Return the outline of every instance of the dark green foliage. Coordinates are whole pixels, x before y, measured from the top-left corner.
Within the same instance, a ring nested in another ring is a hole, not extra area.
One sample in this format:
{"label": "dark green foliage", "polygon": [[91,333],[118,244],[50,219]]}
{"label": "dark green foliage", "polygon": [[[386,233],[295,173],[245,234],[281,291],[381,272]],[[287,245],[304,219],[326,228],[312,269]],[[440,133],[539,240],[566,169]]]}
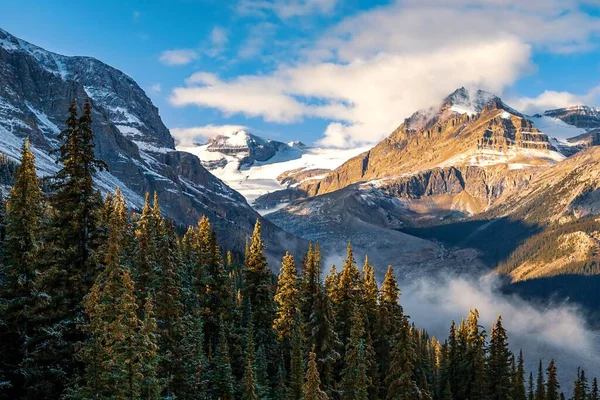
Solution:
{"label": "dark green foliage", "polygon": [[[488,339],[475,309],[458,326],[452,322],[449,338],[442,344],[410,323],[399,302],[400,289],[390,266],[380,289],[376,282],[375,269],[366,258],[361,275],[350,245],[340,274],[334,268],[321,283],[321,258],[319,244],[309,246],[300,277],[290,253],[285,255],[277,284],[267,265],[259,220],[248,243],[243,266],[237,254],[223,253],[207,218],[203,218],[180,238],[173,223],[162,216],[156,193],[151,203],[149,194],[141,213],[130,215],[119,191],[102,200],[92,187],[94,173],[104,166],[94,158],[89,103],[80,119],[72,106],[59,155],[63,166],[55,178],[49,205],[45,201],[27,143],[23,148],[22,164],[17,168],[6,209],[0,197],[0,398],[131,399],[256,399],[323,400],[329,398],[348,400],[408,399],[429,400],[556,400],[561,398],[554,362],[548,364],[545,381],[541,361],[536,391],[530,374],[528,396],[525,387],[525,373],[522,352],[517,358],[508,350],[508,339],[499,316]],[[589,387],[584,370],[579,370],[573,400],[598,400],[597,380]]]}

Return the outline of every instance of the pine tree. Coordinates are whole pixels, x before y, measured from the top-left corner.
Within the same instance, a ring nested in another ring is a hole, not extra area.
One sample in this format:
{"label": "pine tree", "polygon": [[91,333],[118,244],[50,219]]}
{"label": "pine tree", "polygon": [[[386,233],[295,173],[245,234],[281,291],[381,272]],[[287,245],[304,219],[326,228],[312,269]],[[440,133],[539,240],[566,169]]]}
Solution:
{"label": "pine tree", "polygon": [[308,344],[313,347],[317,357],[317,363],[320,376],[322,378],[323,388],[327,393],[331,394],[334,384],[334,366],[336,361],[340,359],[340,353],[337,351],[342,345],[335,329],[335,319],[333,310],[327,294],[323,287],[319,287],[317,291],[317,295],[315,304],[309,320],[306,324],[306,330],[308,333]]}
{"label": "pine tree", "polygon": [[136,292],[139,296],[153,290],[155,284],[153,280],[154,276],[154,272],[159,268],[156,265],[158,262],[157,250],[158,226],[159,221],[154,221],[150,199],[150,194],[146,193],[144,205],[137,221],[135,231],[136,255],[135,259],[136,283]]}
{"label": "pine tree", "polygon": [[598,386],[598,381],[596,377],[594,377],[592,382],[592,386],[590,394],[590,400],[600,400],[600,396]]}
{"label": "pine tree", "polygon": [[512,396],[513,400],[527,400],[527,397],[525,385],[525,375],[523,354],[521,349],[518,358],[516,368],[513,375],[512,382],[513,389],[512,392]]}
{"label": "pine tree", "polygon": [[[21,162],[14,176],[14,183],[10,191],[6,205],[6,234],[2,244],[2,260],[0,260],[0,307],[3,322],[0,326],[0,374],[10,381],[11,389],[10,396],[19,397],[23,395],[23,389],[29,387],[32,383],[28,378],[33,375],[29,357],[31,349],[30,337],[35,335],[34,331],[36,303],[39,301],[36,289],[36,274],[39,267],[38,259],[40,244],[40,234],[43,200],[40,182],[36,174],[33,156],[28,138],[22,146]],[[4,202],[2,212],[4,217]]]}
{"label": "pine tree", "polygon": [[487,377],[485,376],[486,370],[485,345],[486,335],[485,331],[479,324],[479,312],[475,309],[471,310],[465,324],[459,330],[460,342],[465,342],[458,345],[459,349],[464,346],[464,361],[463,368],[459,368],[461,375],[465,374],[463,383],[465,396],[468,399],[485,399],[487,394],[486,381]]}
{"label": "pine tree", "polygon": [[264,252],[265,246],[261,236],[261,222],[257,220],[253,233],[251,237],[246,256],[246,264],[244,272],[244,279],[243,296],[244,300],[251,303],[253,311],[252,316],[253,318],[252,323],[255,330],[255,336],[257,344],[266,348],[270,348],[274,341],[273,323],[274,311],[272,275],[268,268]]}
{"label": "pine tree", "polygon": [[158,376],[158,368],[160,360],[157,334],[158,328],[154,310],[154,304],[151,296],[147,296],[144,308],[144,314],[139,340],[140,340],[139,347],[141,351],[139,354],[141,367],[140,372],[143,378],[141,386],[141,398],[151,400],[159,400],[162,389],[162,384]]}
{"label": "pine tree", "polygon": [[413,341],[411,340],[410,333],[407,321],[404,321],[402,326],[396,336],[396,343],[392,351],[390,367],[385,379],[387,386],[387,400],[407,400],[412,399],[417,400],[422,398],[422,394],[413,378],[413,369],[416,358],[416,353]]}
{"label": "pine tree", "polygon": [[351,328],[350,336],[345,349],[344,366],[341,375],[340,387],[343,400],[367,400],[369,391],[372,385],[371,377],[369,377],[370,363],[369,356],[368,341],[366,337],[365,322],[361,312],[360,307],[356,305],[352,314],[352,318],[350,322]]}
{"label": "pine tree", "polygon": [[98,276],[90,292],[84,299],[84,308],[89,321],[85,328],[90,337],[80,354],[82,360],[86,361],[86,372],[80,392],[84,397],[113,399],[124,398],[139,398],[142,385],[142,368],[140,354],[147,351],[150,344],[140,340],[139,334],[140,322],[137,314],[138,308],[134,291],[134,284],[128,269],[121,264],[121,245],[126,222],[126,213],[124,199],[117,193],[113,212],[111,216],[109,236],[104,253],[105,268]]}
{"label": "pine tree", "polygon": [[490,343],[489,356],[487,364],[488,378],[488,397],[492,400],[499,400],[510,399],[511,387],[510,352],[508,349],[507,336],[502,324],[502,319],[500,315],[493,326],[490,337]]}
{"label": "pine tree", "polygon": [[328,398],[327,394],[321,390],[321,383],[317,366],[316,359],[316,355],[313,349],[309,354],[309,358],[308,367],[303,388],[303,400],[327,400]]}
{"label": "pine tree", "polygon": [[560,386],[558,382],[557,371],[554,360],[552,359],[549,364],[547,370],[546,393],[546,400],[559,400],[559,390]]}
{"label": "pine tree", "polygon": [[246,342],[246,356],[244,373],[244,377],[242,381],[242,399],[247,400],[258,400],[255,378],[255,365],[256,357],[254,347],[254,342],[252,329],[251,326],[248,330]]}
{"label": "pine tree", "polygon": [[101,256],[96,254],[104,239],[102,226],[102,197],[93,187],[93,177],[97,172],[106,168],[106,164],[95,158],[90,103],[86,101],[83,108],[83,115],[78,118],[75,102],[71,104],[65,130],[58,135],[60,144],[57,162],[62,165],[52,180],[53,194],[49,197],[52,208],[50,225],[46,232],[43,260],[45,265],[39,276],[39,291],[44,293],[45,302],[41,303],[37,314],[40,321],[40,333],[33,344],[31,364],[37,367],[31,378],[35,385],[32,396],[45,396],[49,393],[61,393],[81,366],[74,358],[76,344],[85,339],[83,332],[77,328],[84,323],[83,299],[94,282]]}
{"label": "pine tree", "polygon": [[193,308],[181,318],[182,328],[182,337],[178,351],[182,354],[181,361],[181,371],[183,379],[177,388],[177,397],[183,399],[207,399],[208,365],[204,349],[204,336],[203,321],[198,308]]}
{"label": "pine tree", "polygon": [[295,264],[292,256],[287,251],[284,257],[283,256],[281,271],[278,277],[277,287],[274,298],[277,305],[277,315],[273,327],[277,332],[278,340],[291,340],[292,333],[301,316],[298,302],[300,293],[299,281]]}
{"label": "pine tree", "polygon": [[[375,337],[375,346],[379,371],[379,376],[385,377],[389,371],[392,351],[400,328],[404,323],[403,310],[399,303],[400,291],[391,266],[389,265],[380,291],[379,305],[377,313],[377,334]],[[384,382],[380,382],[380,397],[385,398],[388,386]]]}
{"label": "pine tree", "polygon": [[544,379],[543,374],[543,370],[542,361],[540,358],[539,363],[537,381],[536,391],[535,396],[535,400],[545,400],[546,396]]}
{"label": "pine tree", "polygon": [[234,400],[233,379],[229,351],[227,340],[225,333],[225,328],[221,320],[219,332],[219,341],[215,355],[212,363],[211,374],[211,398],[223,400]]}
{"label": "pine tree", "polygon": [[360,273],[356,265],[350,242],[347,247],[347,255],[335,289],[332,292],[330,298],[334,306],[338,333],[342,342],[346,343],[350,334],[351,324],[351,320],[355,304],[358,304],[362,289],[362,283]]}
{"label": "pine tree", "polygon": [[288,400],[299,400],[302,398],[304,379],[304,368],[303,364],[304,346],[300,325],[297,325],[293,331],[292,345],[291,352],[288,396]]}
{"label": "pine tree", "polygon": [[529,378],[528,391],[527,400],[534,400],[535,398],[534,384],[533,375],[534,374],[530,373]]}

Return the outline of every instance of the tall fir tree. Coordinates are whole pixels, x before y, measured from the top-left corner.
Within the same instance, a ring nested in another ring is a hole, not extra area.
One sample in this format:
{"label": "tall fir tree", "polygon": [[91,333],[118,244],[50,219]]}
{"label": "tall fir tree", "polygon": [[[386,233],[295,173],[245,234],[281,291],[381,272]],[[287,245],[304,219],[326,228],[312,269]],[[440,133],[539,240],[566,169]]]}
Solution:
{"label": "tall fir tree", "polygon": [[373,353],[372,348],[369,350],[369,343],[365,326],[365,319],[359,306],[355,305],[350,322],[351,330],[349,338],[345,348],[344,365],[341,374],[340,389],[343,400],[367,400],[369,397],[369,390],[374,385],[369,374]]}
{"label": "tall fir tree", "polygon": [[140,357],[139,361],[141,365],[140,372],[143,377],[140,394],[142,399],[155,400],[161,399],[162,383],[158,375],[158,370],[160,359],[158,341],[158,326],[156,321],[152,296],[148,295],[144,307],[144,314],[140,331],[139,346],[140,353],[138,353]]}
{"label": "tall fir tree", "polygon": [[261,223],[257,220],[247,249],[244,273],[244,280],[243,295],[244,301],[249,302],[252,306],[252,323],[254,327],[256,341],[258,345],[270,350],[274,341],[273,323],[275,308],[273,298],[273,287],[272,274],[268,268],[264,252],[266,247],[261,237]]}
{"label": "tall fir tree", "polygon": [[598,385],[598,381],[596,377],[594,377],[592,381],[592,385],[590,395],[590,400],[600,400],[600,395]]}
{"label": "tall fir tree", "polygon": [[470,311],[469,316],[466,322],[466,366],[468,370],[466,372],[467,378],[463,385],[467,386],[465,391],[467,399],[472,400],[480,399],[485,400],[487,396],[486,379],[486,360],[485,347],[486,335],[485,331],[479,324],[479,312],[475,309]]}
{"label": "tall fir tree", "polygon": [[222,400],[234,400],[234,388],[229,349],[225,328],[221,320],[219,332],[219,341],[212,364],[210,380],[211,384],[210,390],[211,398]]}
{"label": "tall fir tree", "polygon": [[387,387],[387,400],[407,400],[411,399],[418,400],[423,398],[423,394],[417,385],[413,378],[413,369],[416,358],[416,349],[410,335],[410,331],[407,321],[403,321],[402,326],[397,333],[395,346],[393,347],[392,352],[390,367],[385,379]]}
{"label": "tall fir tree", "polygon": [[89,294],[85,297],[84,308],[89,321],[84,329],[90,336],[80,354],[81,359],[87,364],[82,386],[76,389],[83,398],[104,398],[109,399],[130,398],[139,399],[143,382],[141,353],[145,352],[151,344],[145,343],[139,335],[140,323],[138,316],[138,307],[135,296],[134,285],[129,269],[122,264],[122,242],[127,220],[124,199],[117,193],[114,203],[114,210],[111,215],[108,241],[103,251],[105,268],[98,276]]}
{"label": "tall fir tree", "polygon": [[273,327],[276,331],[279,340],[284,341],[290,341],[295,327],[301,316],[299,304],[300,284],[296,267],[292,256],[287,251],[283,258],[280,273],[278,277],[277,287],[274,298],[277,307],[276,316]]}
{"label": "tall fir tree", "polygon": [[543,368],[542,361],[540,358],[538,368],[538,372],[536,384],[535,400],[545,400],[546,396],[544,377],[543,372]]}
{"label": "tall fir tree", "polygon": [[316,360],[316,355],[313,349],[309,354],[308,366],[305,378],[305,382],[302,391],[304,400],[328,400],[328,396],[321,388],[321,383]]}
{"label": "tall fir tree", "polygon": [[31,348],[30,338],[35,335],[36,305],[39,300],[36,288],[36,277],[39,266],[38,257],[41,244],[40,231],[42,224],[43,198],[40,183],[35,170],[35,159],[30,147],[29,139],[26,139],[21,150],[21,162],[16,171],[13,185],[10,191],[6,205],[6,214],[4,214],[4,201],[1,205],[6,238],[2,232],[3,238],[0,265],[0,306],[2,323],[0,325],[0,375],[10,382],[9,396],[21,397],[32,383],[28,378],[34,375],[31,370],[34,368],[29,359]]}
{"label": "tall fir tree", "polygon": [[303,364],[304,350],[304,342],[300,325],[297,325],[293,331],[293,336],[291,345],[290,368],[288,391],[288,400],[301,400],[302,398],[304,379],[304,368]]}
{"label": "tall fir tree", "polygon": [[512,395],[513,400],[527,400],[527,396],[525,384],[525,374],[523,354],[522,349],[519,354],[516,366],[516,370],[514,374],[513,373],[512,386],[513,386]]}
{"label": "tall fir tree", "polygon": [[488,398],[491,400],[503,400],[510,399],[511,389],[511,375],[510,364],[511,354],[508,348],[507,336],[502,323],[502,317],[499,316],[492,328],[490,336],[489,355],[487,364],[488,380],[487,378],[488,388]]}
{"label": "tall fir tree", "polygon": [[81,366],[74,357],[76,344],[84,339],[84,333],[77,328],[84,323],[82,300],[89,291],[97,274],[100,257],[96,254],[104,239],[104,231],[100,225],[102,217],[102,199],[100,193],[94,189],[93,178],[97,171],[106,169],[106,163],[95,158],[91,103],[86,99],[82,115],[78,117],[76,103],[71,103],[65,129],[59,133],[58,161],[60,168],[51,181],[53,192],[50,198],[52,210],[50,227],[46,231],[44,254],[45,265],[39,276],[39,290],[45,294],[45,302],[41,303],[38,313],[41,327],[32,352],[32,364],[38,367],[32,378],[36,386],[33,390],[40,396],[63,392],[70,379],[80,373]]}
{"label": "tall fir tree", "polygon": [[528,389],[527,400],[534,400],[535,398],[534,381],[533,377],[533,373],[530,372],[528,384]]}
{"label": "tall fir tree", "polygon": [[551,359],[546,371],[547,375],[546,386],[546,400],[559,400],[559,392],[560,386],[558,382],[557,369],[555,364],[554,359]]}

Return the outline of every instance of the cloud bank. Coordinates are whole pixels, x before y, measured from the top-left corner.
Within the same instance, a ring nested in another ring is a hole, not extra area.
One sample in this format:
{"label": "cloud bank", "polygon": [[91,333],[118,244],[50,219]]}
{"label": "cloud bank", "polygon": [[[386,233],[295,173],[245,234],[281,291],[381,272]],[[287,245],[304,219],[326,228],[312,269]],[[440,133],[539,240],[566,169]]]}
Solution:
{"label": "cloud bank", "polygon": [[[188,79],[186,84],[174,89],[169,100],[176,106],[196,105],[220,110],[227,117],[235,114],[261,118],[267,122],[282,124],[296,123],[306,118],[318,118],[330,121],[319,144],[329,146],[346,147],[374,143],[386,136],[415,110],[434,105],[446,95],[461,86],[477,86],[500,94],[519,79],[533,71],[532,52],[537,51],[559,54],[583,52],[594,49],[600,30],[600,19],[581,10],[582,1],[570,0],[414,0],[398,0],[394,3],[344,18],[298,51],[295,57],[265,72],[222,78],[212,73],[210,80]],[[274,12],[281,17],[333,10],[337,3],[331,0],[284,0],[272,1],[248,0],[241,3],[246,12]],[[531,109],[544,103],[561,104],[576,100],[567,98],[569,94],[551,93],[537,99],[524,99],[526,109]],[[238,53],[243,56],[258,56],[265,42],[244,43],[246,49]],[[208,71],[200,71],[206,78]]]}
{"label": "cloud bank", "polygon": [[485,327],[489,335],[492,324],[500,313],[503,318],[503,324],[508,333],[510,346],[514,353],[524,348],[524,355],[528,371],[536,371],[538,359],[542,358],[545,366],[551,357],[555,358],[558,366],[563,390],[567,393],[575,377],[576,369],[581,366],[591,375],[600,372],[600,360],[595,356],[600,350],[600,333],[590,329],[581,311],[573,305],[561,304],[545,307],[525,301],[515,296],[502,295],[496,288],[500,285],[496,276],[487,276],[479,279],[451,276],[446,276],[439,279],[422,279],[410,284],[402,290],[401,302],[406,312],[418,327],[426,329],[431,334],[443,340],[447,337],[452,318],[459,324],[461,319],[466,317],[470,309],[477,308],[481,317],[480,324]]}
{"label": "cloud bank", "polygon": [[171,128],[170,131],[176,141],[178,146],[191,146],[199,142],[203,142],[212,137],[216,136],[216,135],[232,133],[241,130],[247,130],[248,128],[242,125],[216,125],[208,124],[210,125],[184,128]]}

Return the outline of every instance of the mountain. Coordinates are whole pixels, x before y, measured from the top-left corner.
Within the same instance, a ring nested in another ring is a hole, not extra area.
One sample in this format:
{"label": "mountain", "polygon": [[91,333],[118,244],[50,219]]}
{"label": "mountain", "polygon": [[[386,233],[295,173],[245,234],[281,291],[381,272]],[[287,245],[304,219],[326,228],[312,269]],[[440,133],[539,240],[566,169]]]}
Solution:
{"label": "mountain", "polygon": [[263,138],[240,129],[240,131],[220,134],[209,139],[206,144],[189,146],[180,145],[176,149],[197,155],[205,167],[231,187],[238,191],[257,209],[264,213],[279,208],[298,197],[296,192],[288,189],[296,187],[301,183],[320,179],[352,157],[365,151],[366,148],[344,150],[309,147],[299,141],[285,143]]}
{"label": "mountain", "polygon": [[247,203],[243,197],[205,169],[195,155],[175,150],[174,141],[161,119],[157,109],[135,81],[120,71],[91,57],[67,57],[47,51],[0,30],[0,151],[13,159],[18,159],[20,147],[25,137],[30,136],[36,158],[37,167],[41,175],[50,175],[58,169],[51,151],[57,147],[57,133],[63,128],[70,102],[75,99],[80,109],[86,97],[91,100],[97,157],[109,163],[109,172],[99,173],[95,183],[105,193],[120,187],[132,208],[142,207],[145,192],[157,192],[165,214],[181,225],[195,224],[202,215],[209,216],[219,236],[228,238],[228,245],[234,251],[243,251],[246,237],[251,231],[257,218],[264,222],[264,235],[269,247],[269,255],[279,258],[284,252],[283,243],[294,250],[302,242],[261,218]]}
{"label": "mountain", "polygon": [[[409,118],[387,138],[368,151],[348,161],[319,181],[302,182],[295,190],[302,195],[290,205],[266,216],[274,223],[301,237],[316,241],[325,232],[338,245],[349,240],[360,243],[382,257],[383,265],[392,262],[409,275],[413,270],[431,271],[437,267],[432,258],[411,262],[411,253],[402,243],[417,243],[406,237],[396,238],[398,233],[437,244],[445,262],[460,269],[472,267],[508,274],[513,282],[534,277],[547,277],[571,272],[597,274],[596,257],[598,247],[596,191],[600,164],[589,161],[598,156],[599,148],[578,147],[576,155],[567,158],[556,144],[575,140],[569,135],[556,137],[537,127],[534,121],[538,119],[560,126],[563,134],[568,131],[576,137],[595,131],[593,119],[570,119],[570,110],[549,112],[545,116],[529,117],[506,105],[499,97],[483,91],[471,91],[461,88],[444,99],[439,107],[417,112]],[[396,249],[378,243],[397,242]],[[590,108],[577,107],[572,110],[594,110]],[[585,128],[569,125],[582,122]],[[538,264],[526,266],[528,260]]]}

